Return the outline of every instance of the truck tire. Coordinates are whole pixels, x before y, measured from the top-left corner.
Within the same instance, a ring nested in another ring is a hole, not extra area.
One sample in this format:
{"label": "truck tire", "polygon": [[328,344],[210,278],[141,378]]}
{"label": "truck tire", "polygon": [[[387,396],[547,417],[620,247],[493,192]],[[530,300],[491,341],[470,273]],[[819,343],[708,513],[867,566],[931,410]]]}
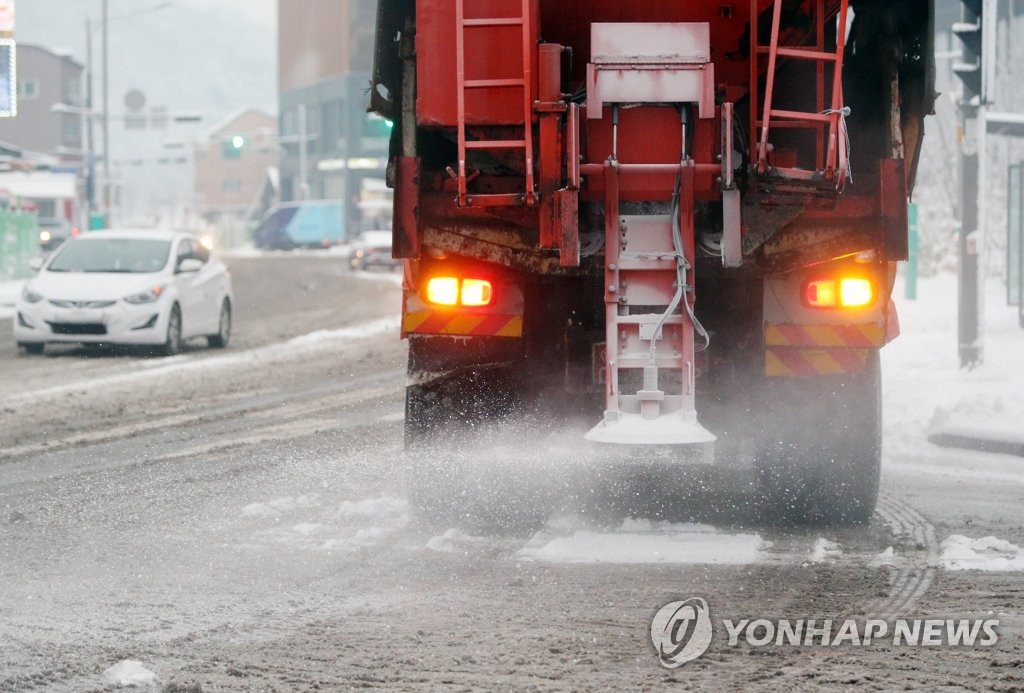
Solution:
{"label": "truck tire", "polygon": [[882,429],[880,368],[878,350],[872,350],[862,373],[777,383],[765,403],[773,412],[766,430],[775,432],[774,440],[764,443],[757,470],[759,497],[764,519],[776,524],[861,525],[870,522],[877,500],[881,463]]}

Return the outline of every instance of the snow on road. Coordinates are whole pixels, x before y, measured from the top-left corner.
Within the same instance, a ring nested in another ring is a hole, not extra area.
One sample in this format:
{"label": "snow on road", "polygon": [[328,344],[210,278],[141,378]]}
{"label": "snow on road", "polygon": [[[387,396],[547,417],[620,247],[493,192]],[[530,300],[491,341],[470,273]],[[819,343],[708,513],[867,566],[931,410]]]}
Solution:
{"label": "snow on road", "polygon": [[809,563],[831,563],[836,561],[843,556],[843,552],[839,544],[831,541],[823,537],[819,537],[815,541],[808,558]]}
{"label": "snow on road", "polygon": [[1024,571],[1024,549],[1008,541],[989,536],[977,539],[972,539],[961,535],[953,534],[941,543],[942,552],[941,557],[944,568],[951,570],[1014,571]]}
{"label": "snow on road", "polygon": [[387,317],[333,330],[322,330],[299,336],[284,342],[211,356],[206,352],[178,356],[167,359],[129,362],[131,370],[97,378],[87,379],[10,395],[0,400],[0,404],[16,404],[31,400],[57,396],[76,391],[85,391],[125,384],[138,385],[148,382],[155,383],[170,374],[190,372],[201,372],[241,366],[255,371],[285,361],[299,360],[336,351],[354,341],[370,338],[399,330],[399,317]]}
{"label": "snow on road", "polygon": [[644,564],[656,563],[737,565],[763,561],[771,544],[756,534],[728,533],[706,525],[687,523],[654,522],[642,519],[627,519],[614,531],[602,531],[574,528],[573,523],[557,522],[534,535],[517,554],[522,559],[558,563],[599,563]]}
{"label": "snow on road", "polygon": [[263,526],[254,528],[254,537],[269,543],[286,545],[292,548],[339,553],[349,553],[375,546],[406,527],[409,523],[408,504],[404,498],[387,495],[355,501],[345,500],[336,506],[324,502],[317,493],[281,498],[248,504],[241,509],[241,516]]}

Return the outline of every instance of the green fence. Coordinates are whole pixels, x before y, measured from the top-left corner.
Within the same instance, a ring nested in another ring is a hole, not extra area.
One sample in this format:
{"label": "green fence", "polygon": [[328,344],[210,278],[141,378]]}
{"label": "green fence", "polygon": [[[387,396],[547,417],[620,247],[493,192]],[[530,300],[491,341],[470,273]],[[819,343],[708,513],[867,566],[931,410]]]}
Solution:
{"label": "green fence", "polygon": [[28,264],[31,258],[39,254],[38,237],[39,229],[37,215],[17,212],[6,209],[0,209],[0,281],[23,278],[32,274]]}

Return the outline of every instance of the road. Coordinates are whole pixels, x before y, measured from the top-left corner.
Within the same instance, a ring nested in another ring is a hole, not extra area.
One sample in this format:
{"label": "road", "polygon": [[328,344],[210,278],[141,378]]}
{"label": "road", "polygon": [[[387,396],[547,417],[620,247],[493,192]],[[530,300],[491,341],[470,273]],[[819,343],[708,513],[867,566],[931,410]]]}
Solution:
{"label": "road", "polygon": [[[412,515],[405,497],[402,431],[404,348],[396,332],[400,293],[393,275],[349,273],[334,257],[280,256],[229,259],[237,296],[235,339],[225,352],[194,346],[170,360],[65,347],[35,358],[16,354],[8,325],[0,326],[0,690],[93,690],[111,687],[103,672],[122,660],[137,660],[170,690],[439,689],[619,690],[681,684],[696,688],[782,690],[839,687],[1006,690],[1024,688],[1021,581],[1012,570],[956,571],[942,568],[940,541],[952,534],[996,537],[1024,545],[1021,505],[1024,474],[1007,471],[999,456],[890,444],[902,434],[899,421],[889,422],[880,509],[870,526],[856,529],[779,529],[759,524],[744,492],[750,483],[741,472],[690,474],[686,493],[657,517],[593,502],[602,484],[617,484],[564,435],[520,430],[457,455],[495,470],[489,486],[498,493],[521,481],[543,526],[433,527]],[[867,646],[731,645],[720,621],[744,619],[847,619],[999,618],[998,642],[990,646],[911,646],[878,640]],[[708,653],[674,670],[661,667],[650,637],[651,619],[663,604],[692,597],[706,599],[716,627]],[[646,546],[679,554],[644,557]]]}

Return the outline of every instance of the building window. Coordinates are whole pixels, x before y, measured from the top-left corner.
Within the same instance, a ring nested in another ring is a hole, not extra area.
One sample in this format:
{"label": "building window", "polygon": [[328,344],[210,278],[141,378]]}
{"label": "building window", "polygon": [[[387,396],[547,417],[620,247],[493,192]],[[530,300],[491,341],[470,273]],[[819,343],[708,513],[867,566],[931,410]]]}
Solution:
{"label": "building window", "polygon": [[297,134],[297,109],[292,108],[282,111],[280,118],[280,133],[284,136]]}
{"label": "building window", "polygon": [[323,154],[338,154],[345,150],[344,135],[344,117],[343,102],[339,100],[324,102],[321,106],[322,133],[320,138],[322,142]]}
{"label": "building window", "polygon": [[83,103],[80,81],[78,78],[71,78],[66,85],[65,96],[64,98],[67,103],[72,104],[76,104]]}
{"label": "building window", "polygon": [[38,98],[39,92],[39,85],[37,79],[27,79],[18,82],[18,95],[20,99],[26,100],[30,100]]}
{"label": "building window", "polygon": [[80,120],[76,117],[69,118],[65,118],[63,124],[63,135],[64,143],[67,144],[77,143],[80,139]]}
{"label": "building window", "polygon": [[233,179],[229,178],[222,181],[222,191],[226,193],[236,193],[241,191],[243,187],[243,182],[239,179]]}

